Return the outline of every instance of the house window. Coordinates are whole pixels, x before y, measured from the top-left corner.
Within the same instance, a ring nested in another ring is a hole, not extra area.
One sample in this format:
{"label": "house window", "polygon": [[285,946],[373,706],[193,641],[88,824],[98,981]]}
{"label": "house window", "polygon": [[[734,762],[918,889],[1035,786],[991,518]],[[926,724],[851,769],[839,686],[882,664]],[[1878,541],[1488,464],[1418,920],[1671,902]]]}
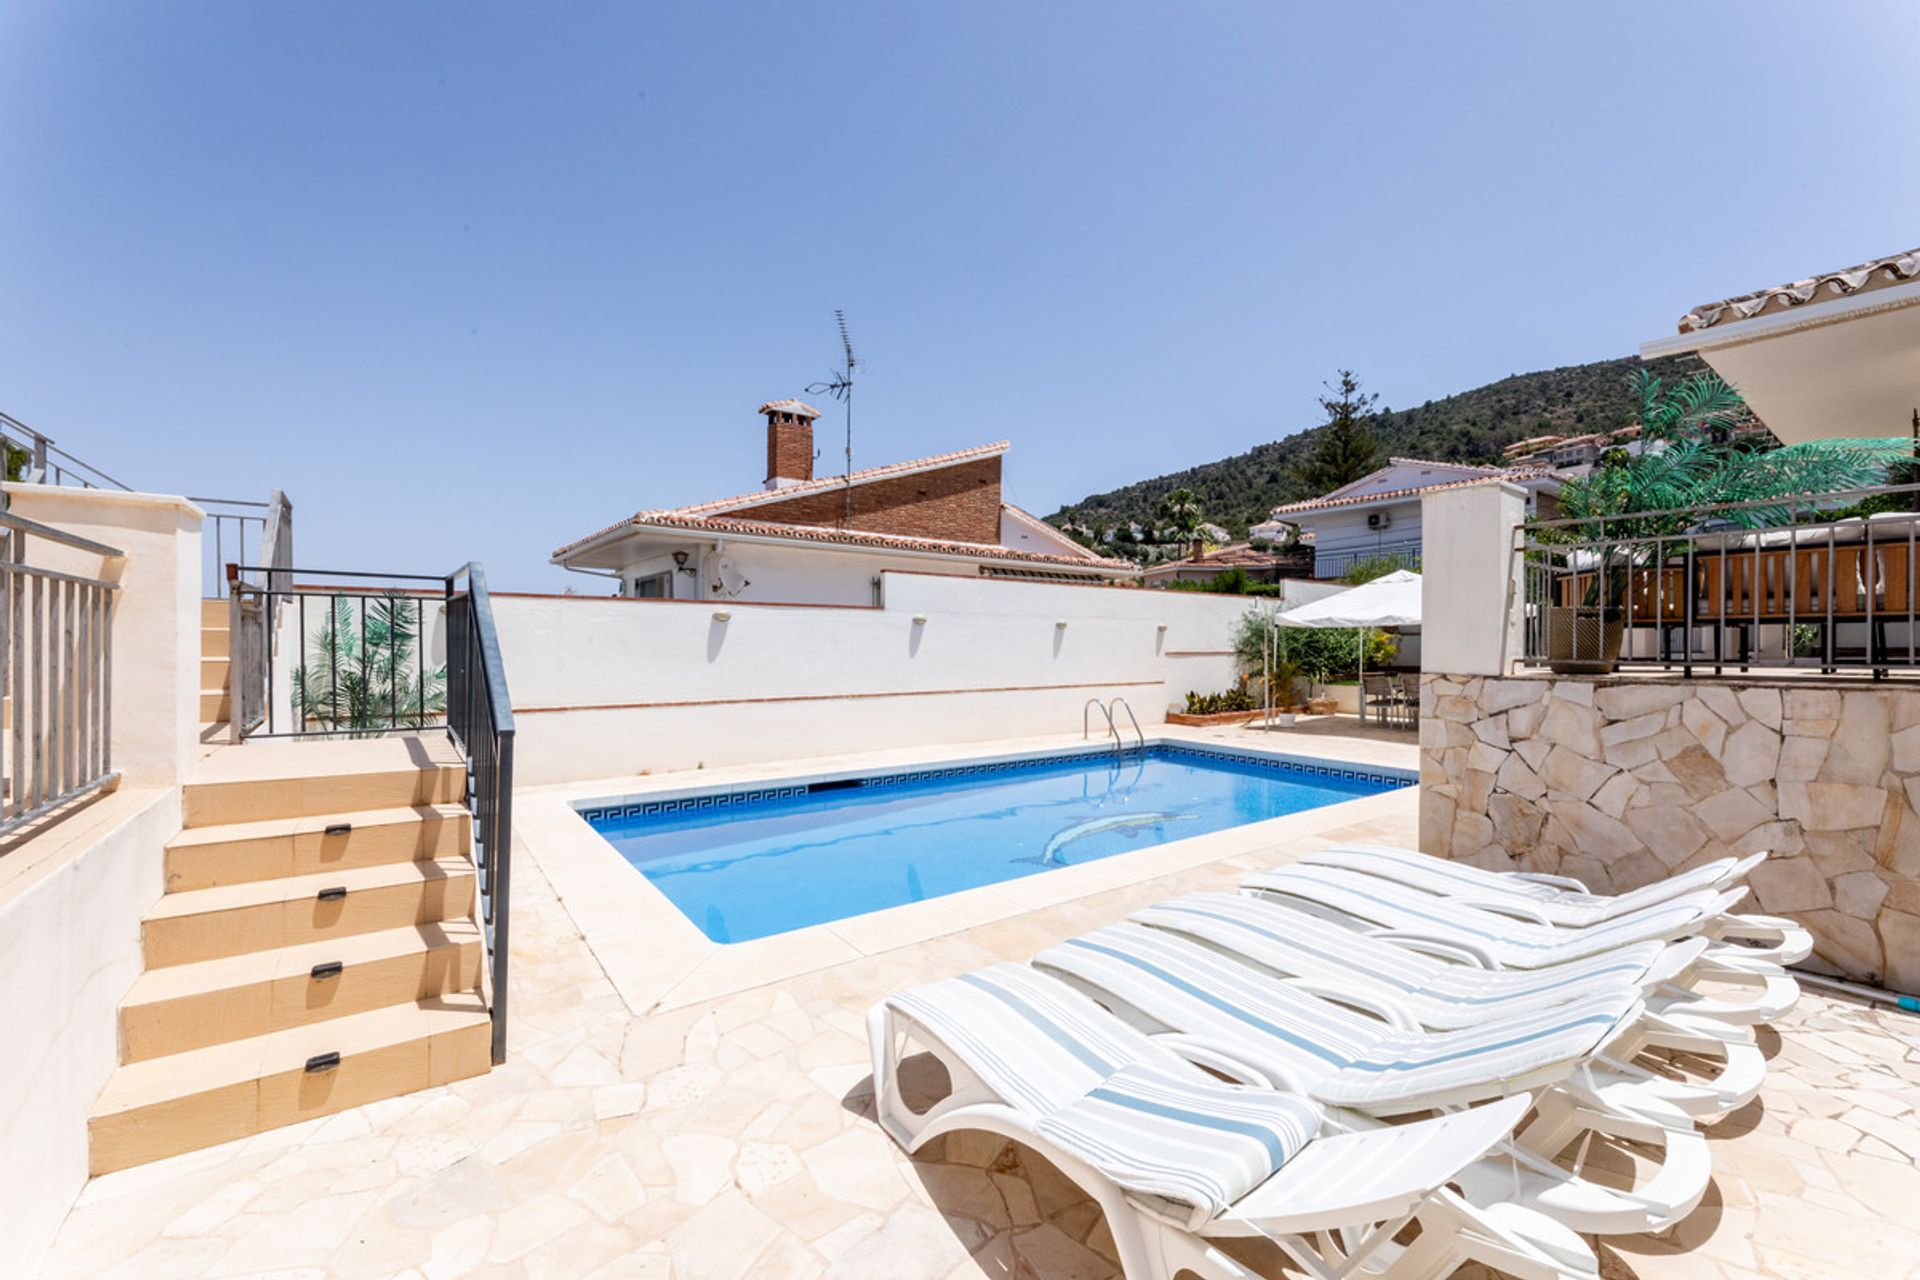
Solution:
{"label": "house window", "polygon": [[672,574],[667,571],[649,576],[636,578],[633,583],[633,595],[638,598],[666,598],[671,596],[671,582]]}

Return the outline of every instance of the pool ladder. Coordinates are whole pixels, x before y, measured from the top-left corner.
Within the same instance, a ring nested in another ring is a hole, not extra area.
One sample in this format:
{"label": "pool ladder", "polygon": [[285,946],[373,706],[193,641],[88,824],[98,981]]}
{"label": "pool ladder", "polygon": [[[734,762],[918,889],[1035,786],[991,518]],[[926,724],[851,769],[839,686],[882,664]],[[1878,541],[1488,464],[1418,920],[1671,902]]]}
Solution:
{"label": "pool ladder", "polygon": [[1116,711],[1125,711],[1136,738],[1134,749],[1144,754],[1144,735],[1130,706],[1123,697],[1116,696],[1108,703],[1103,705],[1097,697],[1090,697],[1083,706],[1083,739],[1090,738],[1090,725],[1089,710],[1100,709],[1113,741],[1116,755],[1123,755],[1128,749],[1117,727]]}

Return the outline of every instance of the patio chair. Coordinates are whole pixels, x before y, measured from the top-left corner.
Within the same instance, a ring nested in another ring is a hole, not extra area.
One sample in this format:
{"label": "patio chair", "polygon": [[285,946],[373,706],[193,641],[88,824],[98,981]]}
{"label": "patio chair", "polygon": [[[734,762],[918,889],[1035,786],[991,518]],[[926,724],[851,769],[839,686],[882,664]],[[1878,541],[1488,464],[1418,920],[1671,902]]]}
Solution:
{"label": "patio chair", "polygon": [[[1363,1275],[1400,1280],[1439,1280],[1470,1260],[1527,1280],[1596,1280],[1598,1264],[1586,1242],[1552,1219],[1514,1204],[1477,1205],[1447,1186],[1512,1133],[1531,1103],[1525,1094],[1455,1114],[1362,1132],[1321,1134],[1319,1107],[1295,1095],[1223,1084],[1187,1059],[1203,1059],[1224,1077],[1252,1084],[1259,1074],[1227,1056],[1138,1031],[1069,986],[1024,966],[1002,964],[898,993],[874,1005],[868,1015],[877,1118],[884,1129],[909,1153],[951,1131],[982,1130],[1017,1141],[1038,1152],[1103,1210],[1129,1280],[1168,1280],[1185,1270],[1208,1280],[1260,1280],[1259,1274],[1216,1247],[1215,1239],[1269,1238],[1310,1274],[1332,1280]],[[953,1086],[947,1096],[916,1113],[902,1097],[899,1076],[902,1048],[911,1041],[939,1058]],[[1417,1219],[1420,1235],[1406,1246],[1393,1239]]]}
{"label": "patio chair", "polygon": [[1420,694],[1420,675],[1416,672],[1403,672],[1398,677],[1400,693],[1410,726],[1417,727],[1419,722]]}
{"label": "patio chair", "polygon": [[[1492,1159],[1458,1175],[1463,1186],[1536,1209],[1582,1234],[1634,1234],[1665,1229],[1690,1213],[1706,1190],[1712,1165],[1705,1138],[1686,1113],[1637,1088],[1632,1077],[1650,1075],[1614,1059],[1638,1053],[1643,1011],[1636,989],[1626,984],[1584,1000],[1462,1031],[1436,1033],[1371,1016],[1249,967],[1185,936],[1122,922],[1051,948],[1034,958],[1033,966],[1081,987],[1132,1025],[1177,1035],[1181,1042],[1226,1053],[1258,1071],[1272,1087],[1301,1092],[1326,1108],[1325,1122],[1339,1129],[1369,1129],[1396,1116],[1462,1107],[1532,1089],[1535,1120],[1500,1149],[1506,1164]],[[1553,1157],[1587,1133],[1641,1145],[1657,1170],[1643,1185],[1603,1187],[1552,1164]]]}
{"label": "patio chair", "polygon": [[1376,721],[1383,726],[1389,724],[1389,717],[1401,704],[1393,683],[1384,673],[1364,673],[1361,677],[1363,701],[1363,721],[1367,710],[1374,711]]}
{"label": "patio chair", "polygon": [[[1301,865],[1337,867],[1382,879],[1440,897],[1573,930],[1628,919],[1638,913],[1702,892],[1735,890],[1767,856],[1764,852],[1741,858],[1727,857],[1620,896],[1593,895],[1571,878],[1487,871],[1461,863],[1388,846],[1350,844],[1330,847],[1303,859]],[[1714,936],[1773,944],[1778,954],[1767,956],[1782,965],[1796,963],[1811,952],[1811,935],[1801,926],[1786,918],[1753,914],[1727,914]],[[1756,949],[1744,946],[1739,951],[1752,959]]]}
{"label": "patio chair", "polygon": [[[1538,970],[1498,970],[1477,967],[1430,944],[1420,949],[1247,894],[1203,891],[1133,912],[1133,921],[1196,938],[1261,969],[1315,983],[1335,982],[1365,1001],[1399,1003],[1420,1025],[1439,1030],[1457,1029],[1576,1000],[1624,981],[1637,987],[1653,1012],[1677,1010],[1692,1018],[1712,1018],[1737,1026],[1772,1021],[1794,1005],[1799,986],[1782,971],[1752,976],[1703,965],[1703,955],[1712,944],[1700,937],[1672,943],[1642,942],[1567,965]],[[1728,996],[1703,996],[1689,987],[1701,974],[1745,989]]]}

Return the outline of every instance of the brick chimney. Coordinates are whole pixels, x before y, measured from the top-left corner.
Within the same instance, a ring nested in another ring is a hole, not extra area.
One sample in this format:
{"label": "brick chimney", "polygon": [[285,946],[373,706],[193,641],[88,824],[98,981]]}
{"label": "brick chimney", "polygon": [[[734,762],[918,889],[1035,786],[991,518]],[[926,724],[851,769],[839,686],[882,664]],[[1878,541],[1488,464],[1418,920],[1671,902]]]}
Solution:
{"label": "brick chimney", "polygon": [[820,416],[819,411],[797,400],[787,399],[762,404],[757,411],[767,418],[767,466],[765,488],[772,489],[805,482],[813,479],[813,420]]}

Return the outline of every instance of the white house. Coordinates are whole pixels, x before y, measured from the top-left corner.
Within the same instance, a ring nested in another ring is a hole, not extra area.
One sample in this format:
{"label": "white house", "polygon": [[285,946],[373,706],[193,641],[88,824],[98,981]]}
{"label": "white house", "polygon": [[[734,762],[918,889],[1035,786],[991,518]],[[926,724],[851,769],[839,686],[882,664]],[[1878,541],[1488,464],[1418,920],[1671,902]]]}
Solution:
{"label": "white house", "polygon": [[1554,470],[1545,466],[1498,467],[1392,457],[1386,466],[1320,497],[1275,507],[1270,518],[1297,525],[1315,549],[1314,577],[1323,579],[1339,577],[1357,563],[1374,558],[1395,558],[1416,569],[1421,561],[1421,498],[1435,489],[1502,478],[1527,490],[1527,511],[1533,516],[1542,498],[1550,505],[1561,484]]}
{"label": "white house", "polygon": [[642,511],[559,548],[552,563],[617,580],[617,595],[685,600],[740,600],[744,602],[872,605],[877,604],[881,572],[888,570],[1094,583],[1137,579],[1138,566],[1103,557],[1001,498],[1001,468],[1008,441],[831,476],[814,478],[813,422],[819,411],[793,399],[760,405],[767,422],[767,478],[759,491],[673,508]]}

